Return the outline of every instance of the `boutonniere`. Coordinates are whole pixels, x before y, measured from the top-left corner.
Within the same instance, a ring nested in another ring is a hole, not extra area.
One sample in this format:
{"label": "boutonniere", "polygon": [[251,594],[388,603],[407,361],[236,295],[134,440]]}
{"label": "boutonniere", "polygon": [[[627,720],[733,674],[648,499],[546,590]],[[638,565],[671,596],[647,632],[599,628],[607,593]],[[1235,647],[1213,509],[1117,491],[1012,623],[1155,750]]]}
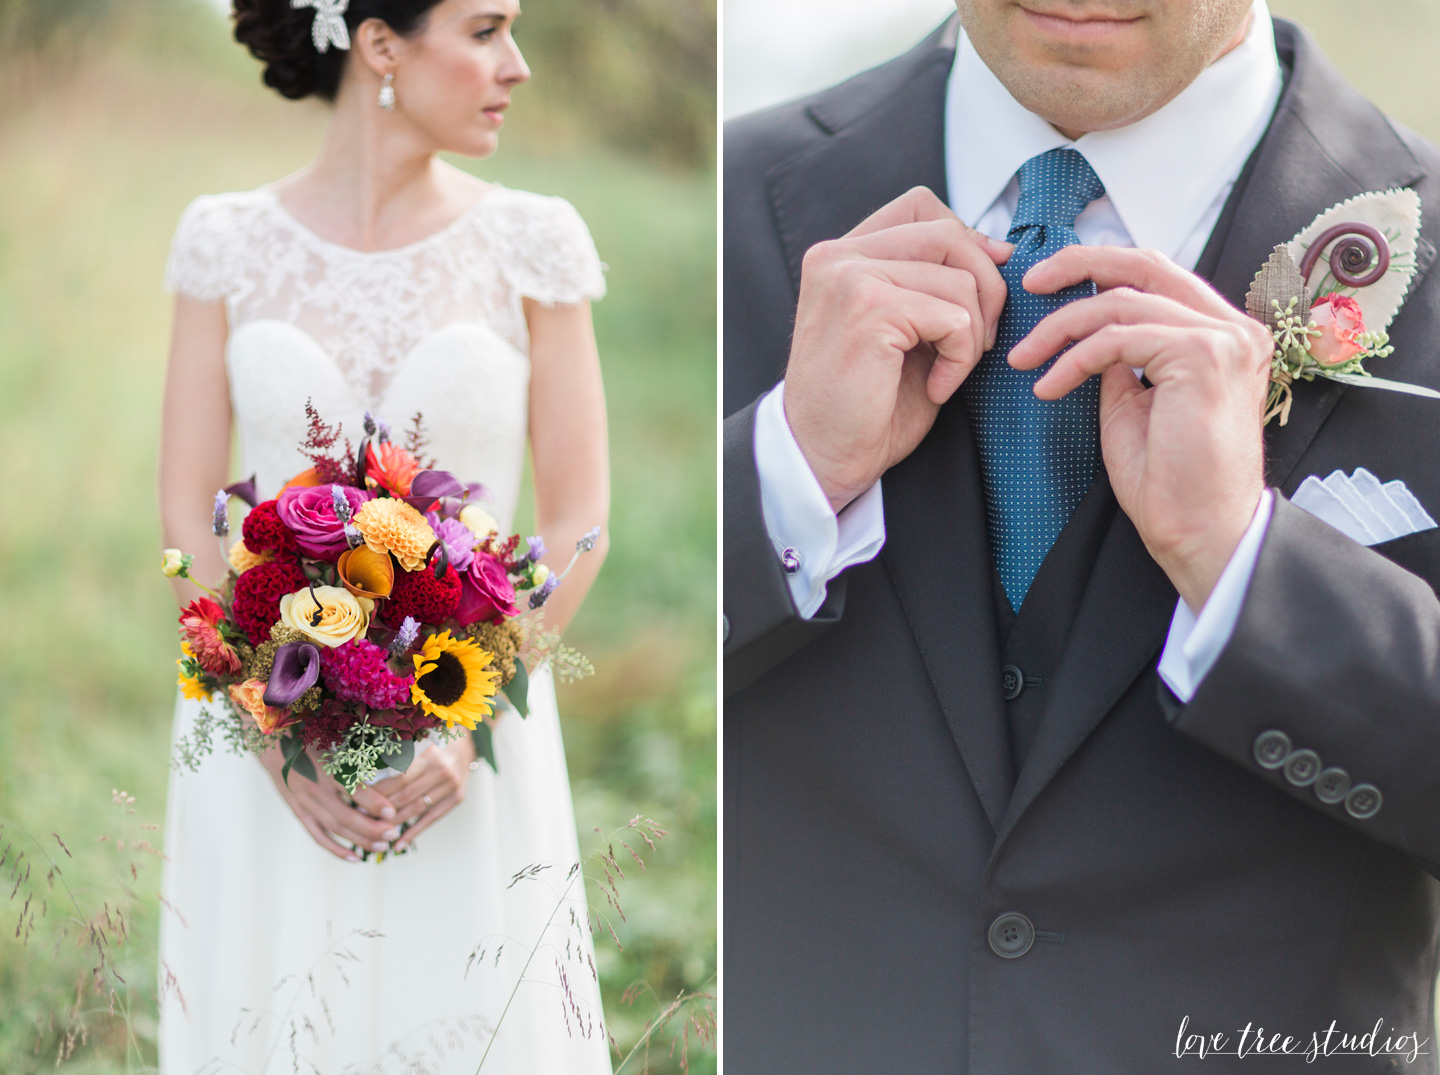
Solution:
{"label": "boutonniere", "polygon": [[1357,195],[1325,211],[1288,243],[1277,246],[1255,277],[1246,300],[1247,313],[1270,328],[1275,345],[1263,424],[1278,416],[1281,427],[1288,422],[1295,380],[1311,381],[1317,376],[1360,387],[1373,387],[1440,399],[1440,391],[1375,377],[1363,368],[1366,359],[1387,357],[1393,352],[1386,329],[1399,311],[1415,273],[1421,208],[1418,194],[1405,188]]}

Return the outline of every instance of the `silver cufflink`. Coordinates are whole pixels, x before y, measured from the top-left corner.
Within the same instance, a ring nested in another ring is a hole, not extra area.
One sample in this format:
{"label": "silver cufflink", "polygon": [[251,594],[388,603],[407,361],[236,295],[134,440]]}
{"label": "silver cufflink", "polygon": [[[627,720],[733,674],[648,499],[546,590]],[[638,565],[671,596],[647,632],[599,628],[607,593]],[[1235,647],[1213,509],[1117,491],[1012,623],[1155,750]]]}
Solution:
{"label": "silver cufflink", "polygon": [[792,547],[786,547],[781,554],[781,562],[787,574],[794,574],[800,570],[802,562],[802,557],[799,551]]}

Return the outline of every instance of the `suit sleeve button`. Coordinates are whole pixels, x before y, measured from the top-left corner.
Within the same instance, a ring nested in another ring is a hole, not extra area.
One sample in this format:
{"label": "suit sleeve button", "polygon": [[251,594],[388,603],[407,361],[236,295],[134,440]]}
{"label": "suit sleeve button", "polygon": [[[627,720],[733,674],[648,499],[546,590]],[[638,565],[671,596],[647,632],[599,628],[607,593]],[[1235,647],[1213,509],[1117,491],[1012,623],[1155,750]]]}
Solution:
{"label": "suit sleeve button", "polygon": [[1258,736],[1253,745],[1253,754],[1256,761],[1262,768],[1272,770],[1281,768],[1292,751],[1292,743],[1288,735],[1278,730],[1267,730]]}
{"label": "suit sleeve button", "polygon": [[1351,788],[1351,779],[1347,771],[1339,767],[1330,767],[1320,772],[1313,785],[1314,794],[1322,803],[1331,804],[1342,802]]}
{"label": "suit sleeve button", "polygon": [[1035,931],[1032,923],[1025,915],[1017,913],[1006,913],[997,917],[991,924],[988,934],[989,945],[1000,958],[1011,959],[1019,958],[1029,951],[1035,939]]}
{"label": "suit sleeve button", "polygon": [[1353,787],[1345,797],[1345,810],[1357,820],[1364,820],[1374,816],[1381,808],[1383,800],[1380,790],[1371,784],[1360,784]]}
{"label": "suit sleeve button", "polygon": [[1283,765],[1283,773],[1286,780],[1295,787],[1304,787],[1311,785],[1316,779],[1322,767],[1321,758],[1311,749],[1298,749],[1289,754]]}

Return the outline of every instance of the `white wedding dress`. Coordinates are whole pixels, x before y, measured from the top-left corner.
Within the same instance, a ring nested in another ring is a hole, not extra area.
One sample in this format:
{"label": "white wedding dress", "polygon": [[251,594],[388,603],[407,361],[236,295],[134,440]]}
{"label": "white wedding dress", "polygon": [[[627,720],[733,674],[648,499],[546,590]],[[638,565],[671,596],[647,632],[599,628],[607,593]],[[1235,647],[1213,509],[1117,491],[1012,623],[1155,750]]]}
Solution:
{"label": "white wedding dress", "polygon": [[[166,1075],[206,1072],[475,1072],[499,1022],[483,1071],[504,1075],[598,1075],[611,1071],[580,881],[547,929],[579,852],[552,681],[543,671],[532,678],[528,720],[509,713],[494,732],[498,774],[484,764],[472,774],[464,802],[417,839],[413,852],[378,863],[344,863],[313,844],[254,757],[233,755],[222,744],[193,771],[173,776],[168,803],[161,945],[160,1069]],[[325,241],[290,216],[270,189],[198,198],[181,218],[166,273],[166,287],[204,301],[225,301],[229,327],[226,362],[246,474],[254,473],[262,500],[310,464],[300,452],[307,398],[358,447],[366,409],[393,425],[398,440],[413,414],[423,413],[430,455],[464,481],[484,482],[491,511],[507,533],[519,491],[527,438],[529,360],[522,297],[555,304],[598,298],[605,292],[601,266],[584,223],[566,201],[496,187],[450,226],[429,238],[396,250],[364,253]],[[176,736],[188,734],[200,704],[178,702]],[[512,885],[514,875],[535,864],[547,869]]]}

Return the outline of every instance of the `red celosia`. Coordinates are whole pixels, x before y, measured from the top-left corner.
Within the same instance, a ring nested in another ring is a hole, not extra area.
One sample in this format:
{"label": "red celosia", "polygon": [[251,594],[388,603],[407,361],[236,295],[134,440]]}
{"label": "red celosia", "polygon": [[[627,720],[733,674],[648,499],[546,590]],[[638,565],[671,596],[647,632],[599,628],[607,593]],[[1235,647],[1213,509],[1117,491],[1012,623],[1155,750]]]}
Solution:
{"label": "red celosia", "polygon": [[293,552],[296,548],[295,534],[281,521],[277,511],[277,500],[260,503],[246,515],[242,527],[242,532],[245,546],[253,553],[258,554],[268,551],[279,553]]}
{"label": "red celosia", "polygon": [[360,716],[349,704],[333,699],[325,699],[319,708],[306,715],[301,731],[302,741],[307,749],[326,751],[336,748],[344,738],[348,729],[360,720]]}
{"label": "red celosia", "polygon": [[355,638],[338,647],[324,647],[320,649],[322,675],[325,685],[340,699],[362,703],[370,710],[390,709],[410,703],[413,676],[399,676],[387,665],[387,651],[362,638]]}
{"label": "red celosia", "polygon": [[215,676],[232,675],[241,669],[241,661],[235,650],[220,633],[219,626],[225,619],[223,607],[209,598],[201,597],[190,602],[179,618],[181,637],[189,643],[196,660],[204,671]]}
{"label": "red celosia", "polygon": [[258,645],[267,640],[272,626],[279,620],[279,602],[282,597],[308,587],[308,580],[296,561],[278,560],[256,565],[239,576],[235,585],[232,613],[236,624],[246,634],[252,645]]}
{"label": "red celosia", "polygon": [[393,629],[399,629],[406,616],[413,616],[419,623],[439,625],[456,611],[461,595],[461,579],[453,567],[448,565],[442,578],[436,580],[433,567],[427,566],[413,572],[397,572],[391,596],[385,603],[381,618],[382,622]]}

